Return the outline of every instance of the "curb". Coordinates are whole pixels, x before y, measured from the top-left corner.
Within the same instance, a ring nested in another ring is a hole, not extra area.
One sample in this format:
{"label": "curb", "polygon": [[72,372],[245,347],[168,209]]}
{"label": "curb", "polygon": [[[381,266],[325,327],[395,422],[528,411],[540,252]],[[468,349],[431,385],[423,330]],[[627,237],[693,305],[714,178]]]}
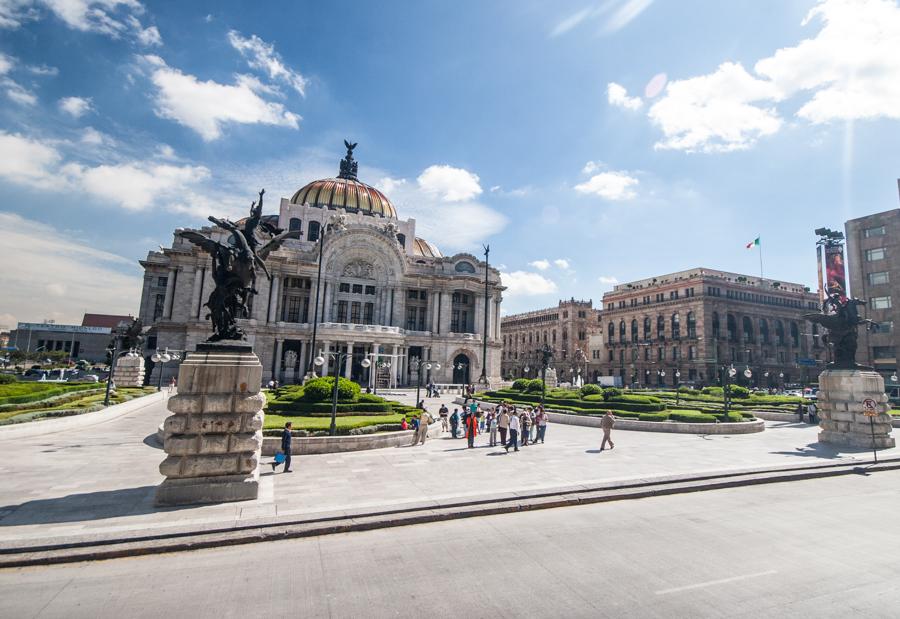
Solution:
{"label": "curb", "polygon": [[720,489],[896,470],[900,470],[900,456],[872,464],[834,464],[675,476],[626,482],[574,486],[526,493],[514,493],[462,500],[409,505],[388,509],[338,511],[331,515],[308,516],[304,519],[250,523],[233,528],[175,532],[140,537],[86,541],[0,549],[0,569],[101,560],[166,553],[396,527],[491,515],[688,493]]}

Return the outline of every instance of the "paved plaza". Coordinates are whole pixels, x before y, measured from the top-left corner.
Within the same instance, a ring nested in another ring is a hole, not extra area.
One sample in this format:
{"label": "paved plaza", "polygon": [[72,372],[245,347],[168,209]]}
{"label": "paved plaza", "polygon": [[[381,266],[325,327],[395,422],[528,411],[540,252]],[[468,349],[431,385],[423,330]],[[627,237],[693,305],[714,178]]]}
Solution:
{"label": "paved plaza", "polygon": [[[248,502],[160,509],[153,506],[154,489],[163,480],[157,469],[163,455],[154,433],[167,413],[162,399],[107,421],[67,419],[65,429],[56,431],[56,422],[42,422],[46,431],[31,437],[0,431],[0,448],[5,456],[0,466],[0,543],[17,546],[63,539],[134,535],[151,531],[217,528],[371,507],[387,507],[466,497],[489,497],[593,483],[646,479],[669,475],[708,473],[824,463],[870,462],[871,451],[841,452],[832,447],[815,444],[817,428],[805,424],[769,422],[764,433],[732,436],[708,436],[615,431],[616,449],[599,453],[600,430],[556,424],[549,425],[546,444],[525,447],[515,454],[487,446],[487,436],[478,436],[476,449],[466,449],[465,439],[431,438],[425,446],[388,448],[370,451],[295,457],[294,474],[272,473],[267,465],[263,466],[259,499]],[[427,401],[434,414],[440,401],[451,402],[452,396]],[[882,459],[900,455],[900,449],[880,451]],[[414,391],[400,398],[409,403],[414,399]]]}

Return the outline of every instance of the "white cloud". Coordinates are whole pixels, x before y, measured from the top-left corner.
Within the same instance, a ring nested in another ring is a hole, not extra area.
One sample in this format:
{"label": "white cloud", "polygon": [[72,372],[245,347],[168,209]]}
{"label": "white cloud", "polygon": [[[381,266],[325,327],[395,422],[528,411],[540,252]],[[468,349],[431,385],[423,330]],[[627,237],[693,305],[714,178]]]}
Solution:
{"label": "white cloud", "polygon": [[762,101],[772,101],[780,97],[773,83],[753,77],[738,63],[722,63],[714,74],[669,82],[664,96],[651,107],[648,116],[662,131],[665,138],[656,144],[656,148],[706,152],[724,152],[748,148],[759,138],[777,132],[783,123],[774,108],[765,108],[753,104]]}
{"label": "white cloud", "polygon": [[565,270],[570,270],[570,262],[566,259],[560,259],[554,259],[554,265],[560,269]]}
{"label": "white cloud", "polygon": [[619,283],[617,278],[613,276],[601,276],[597,279],[600,283],[608,285],[615,285]]}
{"label": "white cloud", "polygon": [[614,82],[610,82],[607,87],[607,96],[609,104],[629,110],[635,111],[641,108],[643,104],[639,97],[628,97],[626,88]]}
{"label": "white cloud", "polygon": [[285,65],[280,54],[274,51],[274,46],[264,41],[256,35],[252,35],[248,38],[244,37],[234,29],[228,32],[228,39],[230,43],[247,61],[248,65],[252,68],[265,72],[270,79],[282,81],[292,87],[301,95],[305,95],[307,80],[300,74]]}
{"label": "white cloud", "polygon": [[582,171],[583,174],[592,174],[602,169],[606,168],[606,166],[603,162],[599,161],[588,161],[583,168]]}
{"label": "white cloud", "polygon": [[117,39],[125,35],[133,35],[142,45],[160,45],[161,41],[158,29],[154,26],[145,29],[136,15],[144,14],[144,6],[136,0],[0,0],[0,28],[15,29],[21,27],[25,21],[39,20],[49,12],[75,31],[100,33]]}
{"label": "white cloud", "polygon": [[140,44],[149,47],[162,45],[162,39],[159,31],[156,26],[152,26],[144,28],[138,19],[130,16],[129,22],[134,29],[135,36]]}
{"label": "white cloud", "polygon": [[449,250],[471,250],[490,236],[499,232],[507,225],[507,219],[501,213],[473,199],[481,192],[477,175],[463,169],[435,165],[425,169],[414,184],[404,179],[382,178],[376,184],[392,201],[402,217],[416,218],[417,235],[433,242],[445,253]]}
{"label": "white cloud", "polygon": [[0,85],[4,90],[5,95],[12,101],[18,104],[23,105],[31,106],[36,104],[38,100],[35,94],[10,78],[4,77],[0,79]]}
{"label": "white cloud", "polygon": [[223,125],[229,123],[252,124],[264,124],[289,127],[295,129],[299,127],[300,116],[286,110],[282,104],[264,100],[254,89],[260,82],[248,76],[239,76],[234,85],[221,84],[213,81],[201,81],[195,77],[170,67],[158,56],[149,55],[142,58],[151,67],[151,79],[158,90],[155,101],[157,115],[173,120],[195,131],[207,142],[221,137]]}
{"label": "white cloud", "polygon": [[527,263],[531,266],[541,271],[546,271],[550,266],[549,260],[544,259],[540,259]]}
{"label": "white cloud", "polygon": [[464,169],[445,165],[432,165],[424,170],[417,180],[420,188],[424,191],[437,196],[444,201],[453,202],[469,200],[482,193],[478,176]]}
{"label": "white cloud", "polygon": [[551,37],[559,36],[568,32],[583,24],[594,20],[603,19],[600,32],[604,34],[612,34],[625,27],[651,5],[654,0],[607,0],[595,7],[586,7],[566,16],[554,26],[550,33]]}
{"label": "white cloud", "polygon": [[597,195],[607,200],[614,201],[632,200],[637,195],[635,189],[639,183],[638,179],[623,171],[610,171],[594,175],[583,183],[576,185],[575,189],[580,193]]}
{"label": "white cloud", "polygon": [[557,291],[557,287],[556,283],[544,276],[538,273],[523,271],[515,271],[511,272],[501,272],[501,278],[502,284],[508,288],[504,294],[505,297],[525,296],[533,296],[553,293]]}
{"label": "white cloud", "polygon": [[900,6],[892,0],[823,0],[809,11],[802,24],[822,23],[819,31],[796,45],[780,49],[755,63],[752,75],[739,63],[724,62],[711,74],[669,82],[664,95],[649,111],[649,118],[663,131],[663,138],[656,144],[657,148],[682,150],[690,152],[723,152],[749,148],[760,138],[777,133],[784,124],[776,106],[797,99],[796,117],[814,124],[836,121],[879,118],[900,119]]}
{"label": "white cloud", "polygon": [[55,169],[62,157],[53,147],[17,134],[10,134],[0,131],[0,177],[12,182],[40,188],[59,188],[61,183]]}
{"label": "white cloud", "polygon": [[[119,256],[93,248],[90,244],[79,241],[77,235],[60,232],[48,226],[11,213],[0,212],[0,232],[4,240],[4,250],[16,258],[16,268],[0,269],[0,290],[14,290],[15,294],[5,296],[3,321],[12,325],[17,321],[38,321],[42,319],[54,319],[59,322],[79,324],[84,311],[98,311],[123,314],[137,313],[142,281],[137,263]],[[59,297],[50,302],[49,297]]]}
{"label": "white cloud", "polygon": [[61,98],[58,103],[60,110],[68,114],[74,118],[79,118],[92,109],[92,98],[73,97]]}
{"label": "white cloud", "polygon": [[59,72],[58,68],[46,65],[33,65],[25,67],[30,73],[41,76],[56,76]]}
{"label": "white cloud", "polygon": [[0,53],[0,75],[4,75],[10,71],[13,67],[15,63],[13,58],[7,55]]}
{"label": "white cloud", "polygon": [[92,127],[85,127],[81,133],[80,140],[82,143],[94,146],[112,145],[116,142],[112,137],[99,131]]}

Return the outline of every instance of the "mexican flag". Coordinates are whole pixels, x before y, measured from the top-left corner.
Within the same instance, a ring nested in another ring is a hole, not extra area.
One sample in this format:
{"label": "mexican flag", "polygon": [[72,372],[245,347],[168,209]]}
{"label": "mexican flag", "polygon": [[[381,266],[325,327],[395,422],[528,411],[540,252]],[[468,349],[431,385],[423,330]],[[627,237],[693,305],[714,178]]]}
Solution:
{"label": "mexican flag", "polygon": [[756,247],[760,246],[760,237],[758,237],[746,245],[746,249],[753,249],[751,248]]}

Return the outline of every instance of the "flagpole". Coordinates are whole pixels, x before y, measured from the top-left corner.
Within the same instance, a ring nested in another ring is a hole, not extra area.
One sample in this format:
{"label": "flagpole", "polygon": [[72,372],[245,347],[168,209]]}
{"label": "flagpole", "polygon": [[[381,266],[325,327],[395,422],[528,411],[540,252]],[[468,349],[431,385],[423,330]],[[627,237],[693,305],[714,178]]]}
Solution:
{"label": "flagpole", "polygon": [[763,259],[762,252],[761,237],[756,237],[760,239],[760,241],[758,246],[759,250],[760,270],[760,276],[762,280],[764,278],[763,271]]}

